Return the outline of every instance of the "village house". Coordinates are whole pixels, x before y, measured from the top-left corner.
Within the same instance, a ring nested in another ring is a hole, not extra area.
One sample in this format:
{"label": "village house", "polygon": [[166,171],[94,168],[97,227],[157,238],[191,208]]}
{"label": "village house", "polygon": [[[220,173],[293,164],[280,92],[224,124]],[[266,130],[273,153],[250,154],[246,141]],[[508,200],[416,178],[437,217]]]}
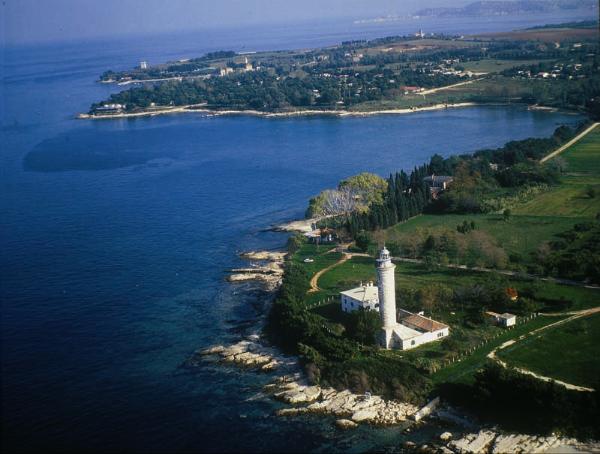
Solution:
{"label": "village house", "polygon": [[416,86],[403,86],[399,88],[404,91],[403,92],[405,95],[417,93],[424,91],[424,89],[420,87]]}
{"label": "village house", "polygon": [[516,315],[508,313],[499,314],[491,311],[487,311],[486,314],[488,316],[498,325],[504,327],[508,327],[516,325]]}
{"label": "village house", "polygon": [[449,176],[441,176],[433,174],[424,178],[423,181],[428,184],[433,199],[437,198],[440,192],[446,190],[453,181],[453,177]]}
{"label": "village house", "polygon": [[372,284],[374,282],[369,282],[364,285],[361,282],[360,286],[340,293],[341,297],[341,307],[342,311],[349,313],[359,309],[366,310],[379,310],[378,288]]}
{"label": "village house", "polygon": [[306,232],[304,235],[310,243],[331,243],[337,241],[337,236],[335,230],[327,228],[323,228],[319,229],[314,229],[310,232]]}
{"label": "village house", "polygon": [[125,109],[126,105],[124,104],[112,103],[110,104],[105,104],[101,106],[96,108],[97,111],[110,112],[118,112],[124,109]]}

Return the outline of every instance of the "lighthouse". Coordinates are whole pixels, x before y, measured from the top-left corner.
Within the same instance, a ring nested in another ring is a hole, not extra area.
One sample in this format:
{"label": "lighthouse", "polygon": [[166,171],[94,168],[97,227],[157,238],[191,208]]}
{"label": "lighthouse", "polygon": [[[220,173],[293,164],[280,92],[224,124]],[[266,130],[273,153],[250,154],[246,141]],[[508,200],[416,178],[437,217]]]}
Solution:
{"label": "lighthouse", "polygon": [[397,326],[395,291],[395,265],[392,263],[389,251],[384,247],[380,252],[379,257],[376,262],[376,267],[378,279],[379,310],[382,323],[381,343],[384,348],[388,349],[392,347],[392,338],[394,330]]}

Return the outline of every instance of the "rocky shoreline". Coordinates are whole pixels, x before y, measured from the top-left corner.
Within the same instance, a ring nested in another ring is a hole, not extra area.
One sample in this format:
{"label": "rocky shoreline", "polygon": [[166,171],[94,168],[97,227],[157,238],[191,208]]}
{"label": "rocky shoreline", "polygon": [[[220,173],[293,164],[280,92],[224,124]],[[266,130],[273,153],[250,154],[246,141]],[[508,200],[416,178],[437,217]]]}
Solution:
{"label": "rocky shoreline", "polygon": [[585,453],[600,452],[600,444],[596,442],[584,443],[572,438],[567,438],[553,435],[545,437],[541,436],[516,434],[501,434],[492,430],[481,430],[477,433],[470,433],[455,441],[451,441],[440,449],[437,449],[433,452],[467,454],[465,453],[486,454],[535,453]]}
{"label": "rocky shoreline", "polygon": [[231,274],[225,279],[232,283],[238,283],[252,281],[260,283],[267,292],[275,292],[281,283],[284,271],[284,263],[287,252],[254,251],[240,254],[240,257],[251,262],[251,267],[237,268],[230,270]]}
{"label": "rocky shoreline", "polygon": [[[356,394],[348,390],[338,390],[309,383],[297,357],[282,354],[278,349],[267,344],[260,335],[262,326],[253,330],[252,334],[232,345],[218,345],[196,351],[185,364],[189,366],[198,366],[205,362],[214,362],[238,367],[269,375],[270,379],[263,389],[264,394],[288,405],[275,411],[275,415],[282,417],[293,417],[305,414],[318,414],[334,416],[336,427],[342,430],[352,430],[363,424],[382,426],[396,426],[401,430],[410,431],[412,425],[420,423],[422,412],[427,418],[451,421],[462,425],[464,430],[478,426],[460,416],[456,416],[453,409],[440,405],[427,412],[411,404],[392,400],[386,400],[379,396]],[[425,445],[406,440],[399,448],[401,452],[441,453],[448,454],[478,453],[485,454],[516,453],[567,453],[600,452],[600,443],[595,442],[585,443],[572,438],[556,436],[540,436],[502,433],[495,429],[482,429],[477,432],[458,433],[444,432],[437,437],[432,437]],[[252,251],[240,254],[241,258],[251,261],[251,267],[232,269],[227,281],[234,282],[258,281],[272,296],[280,286],[287,252]],[[314,220],[293,221],[277,227],[281,232],[304,231],[312,226]]]}
{"label": "rocky shoreline", "polygon": [[[297,358],[281,354],[276,348],[264,345],[259,335],[253,335],[232,345],[226,346],[220,345],[197,351],[187,363],[197,365],[203,361],[215,361],[263,373],[272,374],[272,379],[262,390],[272,398],[288,405],[275,411],[275,415],[282,417],[292,417],[304,414],[321,414],[336,417],[335,425],[340,429],[347,430],[357,428],[361,423],[381,426],[398,426],[400,430],[409,430],[419,409],[414,405],[392,400],[386,400],[378,396],[355,394],[350,391],[312,385],[307,382]],[[582,442],[575,439],[556,435],[542,436],[502,433],[496,429],[482,429],[477,432],[460,433],[442,432],[438,438],[420,445],[408,440],[402,446],[402,452],[457,454],[550,453],[579,453],[600,452],[600,442]],[[445,420],[453,413],[452,409],[442,406],[431,412],[430,418]]]}
{"label": "rocky shoreline", "polygon": [[263,389],[275,399],[293,406],[277,410],[277,416],[293,416],[304,413],[318,413],[332,415],[338,417],[337,426],[350,429],[360,423],[367,423],[379,425],[394,425],[405,421],[417,412],[418,408],[411,404],[390,400],[385,400],[378,396],[367,396],[360,394],[355,394],[348,390],[339,391],[330,387],[325,388],[309,384],[305,378],[297,358],[283,355],[274,348],[261,344],[259,335],[228,346],[219,345],[198,351],[189,359],[189,364],[195,365],[204,360],[210,359],[262,372],[274,373],[273,379]]}

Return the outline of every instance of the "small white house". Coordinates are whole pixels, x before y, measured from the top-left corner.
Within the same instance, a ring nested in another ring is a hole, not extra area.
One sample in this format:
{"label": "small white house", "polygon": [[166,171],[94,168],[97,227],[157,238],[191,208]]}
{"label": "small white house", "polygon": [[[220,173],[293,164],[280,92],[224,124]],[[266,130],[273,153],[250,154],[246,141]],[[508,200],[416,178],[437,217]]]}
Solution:
{"label": "small white house", "polygon": [[394,332],[394,347],[404,350],[408,350],[433,341],[439,340],[449,335],[449,326],[422,315],[413,313],[400,308],[398,316],[398,324]]}
{"label": "small white house", "polygon": [[356,288],[344,291],[340,293],[341,299],[341,307],[342,311],[349,313],[359,309],[368,310],[379,310],[379,304],[378,287],[374,286],[372,282],[368,282],[366,285],[362,285]]}
{"label": "small white house", "polygon": [[508,327],[516,325],[516,315],[508,313],[499,314],[494,312],[489,311],[485,313],[492,318],[496,324],[504,327]]}

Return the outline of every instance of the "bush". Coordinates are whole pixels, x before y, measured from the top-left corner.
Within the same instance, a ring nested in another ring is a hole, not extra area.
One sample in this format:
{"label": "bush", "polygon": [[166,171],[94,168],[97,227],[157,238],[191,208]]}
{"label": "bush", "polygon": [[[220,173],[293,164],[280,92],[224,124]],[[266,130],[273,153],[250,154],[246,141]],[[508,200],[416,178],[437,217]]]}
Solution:
{"label": "bush", "polygon": [[346,332],[349,337],[365,345],[375,345],[379,331],[381,328],[381,320],[378,312],[367,310],[357,310],[348,314],[346,325]]}
{"label": "bush", "polygon": [[356,234],[355,241],[356,247],[363,252],[366,252],[369,248],[372,242],[371,236],[366,232],[365,231],[361,231],[357,236]]}

